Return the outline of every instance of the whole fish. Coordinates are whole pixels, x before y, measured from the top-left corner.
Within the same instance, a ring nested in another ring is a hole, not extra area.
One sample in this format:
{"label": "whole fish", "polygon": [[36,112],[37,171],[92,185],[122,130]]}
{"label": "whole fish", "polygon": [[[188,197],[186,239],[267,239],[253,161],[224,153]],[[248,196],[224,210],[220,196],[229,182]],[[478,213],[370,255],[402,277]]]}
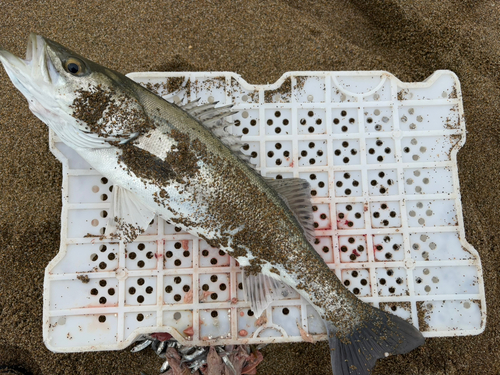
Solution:
{"label": "whole fish", "polygon": [[26,96],[31,111],[54,131],[64,143],[71,147],[93,167],[114,184],[111,222],[106,230],[106,235],[119,237],[126,242],[131,241],[146,228],[155,214],[231,254],[243,268],[245,276],[245,291],[257,316],[280,292],[282,282],[294,289],[314,307],[326,324],[333,374],[368,374],[378,358],[409,352],[424,343],[424,338],[414,326],[399,318],[364,303],[349,292],[316,252],[311,244],[313,232],[309,184],[301,179],[272,180],[264,178],[255,171],[241,151],[239,140],[226,132],[227,123],[223,118],[234,113],[230,107],[217,107],[213,104],[198,105],[196,101],[180,106],[168,102],[121,74],[91,61],[51,40],[32,34],[29,38],[26,59],[21,59],[0,48],[0,59],[13,83]]}

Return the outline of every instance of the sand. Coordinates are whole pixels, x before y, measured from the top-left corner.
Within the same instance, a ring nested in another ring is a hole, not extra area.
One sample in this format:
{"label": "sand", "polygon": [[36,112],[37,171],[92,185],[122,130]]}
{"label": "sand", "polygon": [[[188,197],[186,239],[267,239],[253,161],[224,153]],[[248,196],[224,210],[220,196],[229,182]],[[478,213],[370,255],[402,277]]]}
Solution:
{"label": "sand", "polygon": [[[466,144],[458,155],[459,170],[467,240],[476,248],[482,258],[488,307],[488,322],[484,334],[472,337],[428,339],[425,345],[409,354],[380,360],[374,374],[500,374],[499,278],[500,260],[498,229],[500,225],[498,177],[500,170],[499,145],[500,47],[498,41],[500,4],[494,1],[419,1],[416,6],[407,1],[386,0],[366,1],[257,1],[89,1],[60,1],[1,1],[0,45],[18,55],[24,55],[29,31],[36,32],[55,40],[104,65],[125,73],[135,71],[235,71],[251,83],[271,83],[289,70],[387,70],[405,81],[421,81],[438,69],[452,69],[461,80],[468,134]],[[134,355],[127,351],[61,355],[48,352],[42,341],[42,300],[44,268],[59,248],[61,165],[49,151],[47,127],[32,115],[24,98],[12,85],[4,70],[0,68],[0,192],[0,364],[20,364],[36,374],[138,374],[141,370],[154,375],[162,361],[149,351]],[[331,374],[326,343],[268,346],[264,351],[265,360],[259,367],[258,374]]]}

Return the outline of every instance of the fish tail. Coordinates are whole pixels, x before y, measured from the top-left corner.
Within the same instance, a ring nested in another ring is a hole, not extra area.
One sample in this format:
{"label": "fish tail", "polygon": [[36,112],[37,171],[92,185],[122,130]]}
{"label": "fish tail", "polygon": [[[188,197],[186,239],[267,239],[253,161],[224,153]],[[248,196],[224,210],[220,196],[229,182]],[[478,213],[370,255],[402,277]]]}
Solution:
{"label": "fish tail", "polygon": [[334,375],[364,375],[371,374],[371,370],[375,365],[377,359],[397,354],[404,354],[423,344],[425,340],[420,331],[403,319],[370,306],[368,317],[353,328],[349,334],[342,333],[335,327],[333,322],[325,321],[327,329],[331,356],[332,371]]}

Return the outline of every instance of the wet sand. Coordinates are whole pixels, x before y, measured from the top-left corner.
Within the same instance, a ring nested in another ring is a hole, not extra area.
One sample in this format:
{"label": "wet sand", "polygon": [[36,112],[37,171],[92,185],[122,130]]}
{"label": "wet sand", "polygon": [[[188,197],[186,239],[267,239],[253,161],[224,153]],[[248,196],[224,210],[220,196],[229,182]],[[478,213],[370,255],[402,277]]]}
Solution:
{"label": "wet sand", "polygon": [[[500,374],[500,301],[499,294],[500,258],[498,229],[500,225],[498,177],[500,172],[499,144],[500,138],[500,84],[499,3],[492,1],[421,1],[415,6],[406,1],[377,0],[373,1],[219,1],[215,2],[117,1],[106,2],[65,0],[41,2],[1,1],[0,45],[18,55],[24,56],[29,32],[36,32],[55,40],[104,65],[124,73],[136,71],[235,71],[250,83],[272,83],[285,72],[293,70],[387,70],[404,81],[422,81],[437,69],[453,69],[461,81],[468,134],[466,143],[458,155],[461,190],[467,239],[479,252],[483,266],[488,309],[488,320],[485,332],[478,336],[432,339],[412,353],[380,360],[374,374]],[[150,350],[134,355],[127,351],[61,355],[48,352],[42,341],[42,302],[44,269],[59,248],[61,165],[48,149],[48,128],[32,115],[24,98],[12,85],[4,70],[0,69],[1,92],[0,97],[0,364],[20,364],[36,374],[123,374],[156,373],[162,361]],[[326,343],[268,346],[264,351],[265,360],[258,368],[258,375],[285,374],[331,374]]]}

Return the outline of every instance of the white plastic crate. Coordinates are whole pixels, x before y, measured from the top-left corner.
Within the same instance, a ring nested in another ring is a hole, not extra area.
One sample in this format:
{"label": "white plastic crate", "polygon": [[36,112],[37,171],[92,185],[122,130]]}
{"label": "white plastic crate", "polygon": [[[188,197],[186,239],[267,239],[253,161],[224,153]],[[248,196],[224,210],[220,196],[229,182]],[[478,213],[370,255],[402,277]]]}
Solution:
{"label": "white plastic crate", "polygon": [[[167,100],[183,103],[201,97],[200,104],[208,102],[234,103],[239,112],[234,117],[233,133],[243,135],[244,149],[263,175],[279,178],[300,177],[311,182],[316,232],[315,248],[346,286],[362,300],[409,320],[427,337],[479,334],[485,329],[486,309],[481,264],[477,253],[465,240],[456,161],[456,153],[465,141],[465,128],[459,81],[451,71],[438,71],[422,83],[403,83],[387,72],[289,72],[272,85],[250,85],[235,73],[131,73],[131,78],[155,90]],[[241,289],[241,271],[228,255],[156,218],[148,230],[133,243],[126,245],[98,238],[106,224],[112,191],[109,180],[95,172],[80,157],[51,134],[50,148],[63,164],[63,202],[60,251],[46,268],[44,298],[44,341],[51,351],[66,352],[120,349],[127,347],[139,334],[166,331],[184,344],[198,345],[289,342],[325,339],[325,329],[314,310],[294,292],[271,305],[259,320],[251,312]]]}

